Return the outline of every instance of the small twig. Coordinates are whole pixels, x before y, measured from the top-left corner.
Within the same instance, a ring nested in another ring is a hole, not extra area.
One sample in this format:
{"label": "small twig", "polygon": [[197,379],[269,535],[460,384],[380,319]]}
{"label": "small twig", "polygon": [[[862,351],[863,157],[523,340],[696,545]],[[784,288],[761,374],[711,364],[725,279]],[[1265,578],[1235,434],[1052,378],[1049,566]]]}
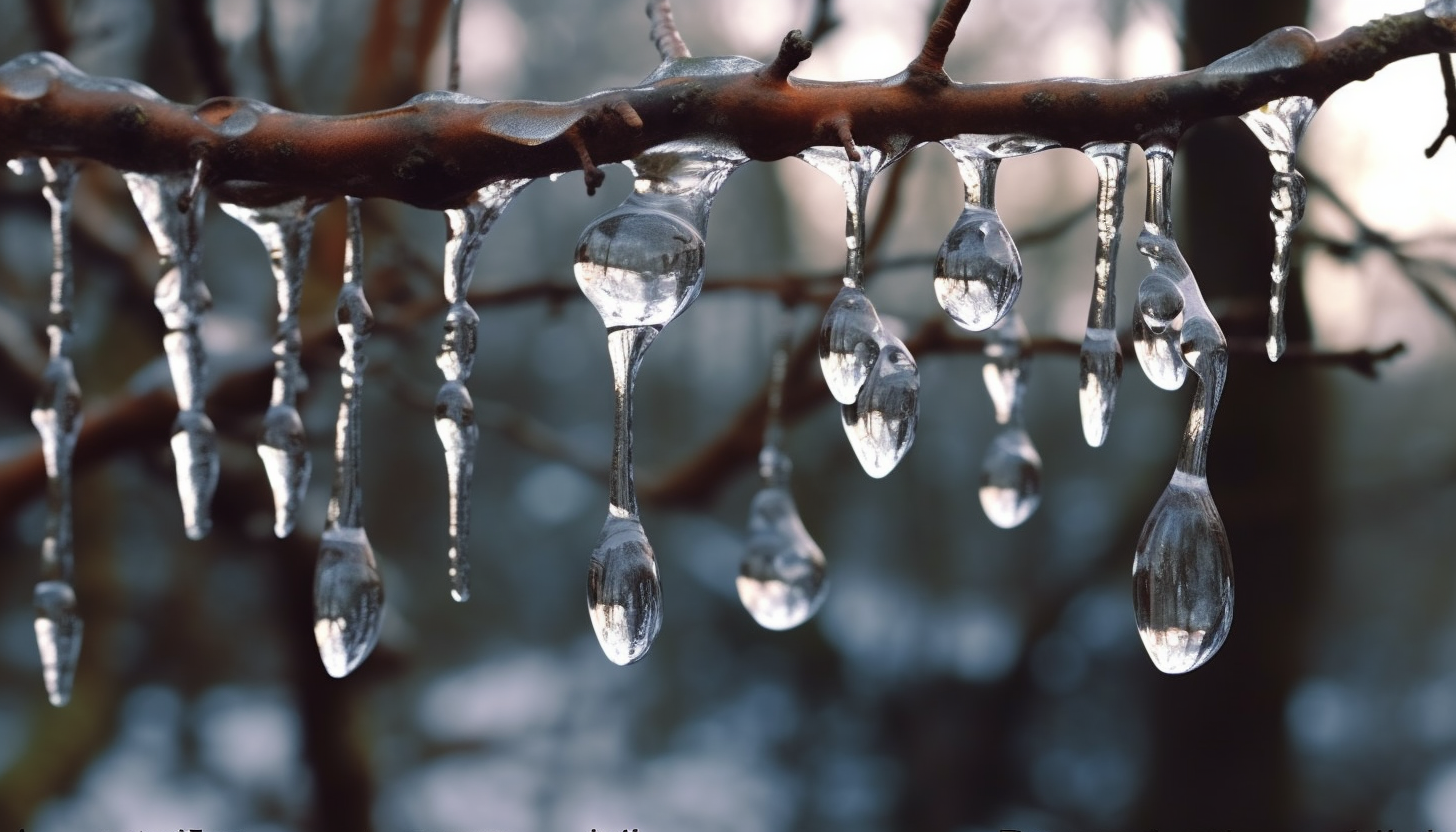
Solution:
{"label": "small twig", "polygon": [[773,62],[761,71],[761,77],[781,82],[786,82],[791,72],[811,56],[813,47],[811,40],[806,38],[801,30],[795,29],[786,34],[781,43],[780,48]]}
{"label": "small twig", "polygon": [[225,53],[218,40],[207,2],[200,0],[185,0],[179,4],[178,17],[196,69],[207,97],[222,97],[234,95],[234,86],[227,70]]}
{"label": "small twig", "polygon": [[650,37],[663,60],[668,60],[691,57],[691,53],[682,38],[673,17],[670,0],[648,0],[646,7],[647,16],[651,22]]}
{"label": "small twig", "polygon": [[954,38],[960,22],[971,0],[947,0],[931,27],[922,51],[906,68],[911,75],[948,82],[943,69],[945,59],[950,45]]}
{"label": "small twig", "polygon": [[462,0],[451,0],[448,12],[447,35],[449,54],[449,60],[446,89],[452,92],[458,91],[460,86],[460,21]]}
{"label": "small twig", "polygon": [[1453,70],[1451,54],[1444,52],[1438,55],[1442,72],[1447,109],[1447,120],[1440,133],[1433,143],[1426,149],[1425,154],[1428,159],[1434,157],[1447,137],[1456,136],[1456,74]]}

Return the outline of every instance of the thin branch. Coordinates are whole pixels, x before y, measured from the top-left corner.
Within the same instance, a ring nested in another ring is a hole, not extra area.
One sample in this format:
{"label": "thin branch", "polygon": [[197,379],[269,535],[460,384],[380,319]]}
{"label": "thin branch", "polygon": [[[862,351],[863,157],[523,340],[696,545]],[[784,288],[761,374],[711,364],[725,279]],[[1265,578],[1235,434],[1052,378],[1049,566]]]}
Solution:
{"label": "thin branch", "polygon": [[447,28],[448,54],[448,66],[446,90],[453,92],[458,91],[460,86],[460,21],[462,0],[450,0]]}
{"label": "thin branch", "polygon": [[670,0],[647,0],[646,12],[651,24],[649,36],[664,61],[691,57],[691,53],[682,38],[673,17]]}
{"label": "thin branch", "polygon": [[921,52],[906,68],[911,75],[948,82],[943,69],[945,59],[961,20],[970,4],[970,0],[947,0],[930,29]]}
{"label": "thin branch", "polygon": [[[192,107],[58,78],[37,98],[0,94],[0,156],[41,155],[90,158],[124,170],[155,172],[190,170],[198,150],[207,162],[207,184],[221,200],[251,205],[272,204],[301,195],[322,198],[350,195],[391,198],[427,209],[461,205],[480,187],[502,179],[545,176],[582,168],[579,142],[598,166],[634,157],[649,148],[672,140],[709,136],[733,142],[754,160],[774,161],[826,142],[826,129],[848,117],[860,145],[886,146],[898,136],[920,144],[968,132],[1030,134],[1075,148],[1092,141],[1140,141],[1154,135],[1177,137],[1196,122],[1242,113],[1282,96],[1305,95],[1321,101],[1337,89],[1404,57],[1456,49],[1456,32],[1419,11],[1354,27],[1332,39],[1302,43],[1303,62],[1294,67],[1244,73],[1200,70],[1131,81],[1060,79],[998,84],[924,84],[903,75],[878,81],[785,84],[752,71],[716,76],[669,77],[635,88],[606,91],[566,103],[507,101],[476,104],[431,99],[355,116],[329,117],[283,112],[260,112],[253,128],[239,136],[236,122],[218,130],[233,108],[213,103],[204,114]],[[641,128],[604,114],[625,100],[641,118]],[[21,58],[1,68],[0,73],[27,72]]]}
{"label": "thin branch", "polygon": [[1451,53],[1443,52],[1438,55],[1442,74],[1447,108],[1447,120],[1440,133],[1432,144],[1426,149],[1425,154],[1428,159],[1433,157],[1439,150],[1447,137],[1456,136],[1456,110],[1456,74],[1453,70]]}

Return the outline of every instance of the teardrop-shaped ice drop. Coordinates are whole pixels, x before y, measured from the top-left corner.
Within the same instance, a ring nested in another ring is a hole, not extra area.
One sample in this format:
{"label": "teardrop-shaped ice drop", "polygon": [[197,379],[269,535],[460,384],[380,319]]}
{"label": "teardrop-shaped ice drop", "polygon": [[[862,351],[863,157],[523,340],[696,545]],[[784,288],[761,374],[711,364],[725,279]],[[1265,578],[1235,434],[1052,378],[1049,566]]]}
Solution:
{"label": "teardrop-shaped ice drop", "polygon": [[464,380],[469,378],[473,370],[478,336],[479,316],[469,304],[462,301],[451,305],[447,312],[444,324],[442,344],[437,354],[437,366],[441,369],[447,380]]}
{"label": "teardrop-shaped ice drop", "polygon": [[473,401],[466,387],[459,381],[448,381],[441,387],[436,399],[436,428],[445,452],[449,494],[448,513],[449,549],[447,555],[452,598],[459,603],[469,599],[469,565],[467,550],[470,534],[470,487],[473,480],[473,464],[480,431],[474,418]]}
{"label": "teardrop-shaped ice drop", "polygon": [[1022,284],[1022,263],[1017,249],[1006,227],[994,209],[967,206],[941,247],[935,265],[934,288],[938,302],[958,325],[970,331],[984,331],[1005,315],[1015,302]]}
{"label": "teardrop-shaped ice drop", "polygon": [[1161,333],[1174,324],[1179,315],[1184,311],[1185,301],[1176,281],[1177,277],[1169,272],[1167,268],[1160,266],[1144,278],[1140,285],[1138,295],[1138,310],[1151,333]]}
{"label": "teardrop-shaped ice drop", "polygon": [[1115,406],[1116,395],[1124,365],[1121,348],[1114,330],[1090,326],[1086,331],[1080,354],[1079,369],[1079,406],[1085,440],[1090,447],[1100,447],[1106,440]]}
{"label": "teardrop-shaped ice drop", "polygon": [[1000,431],[989,445],[983,462],[979,498],[984,511],[993,524],[1001,528],[1009,529],[1018,526],[1030,517],[1039,505],[1040,497],[1042,462],[1026,431],[1018,425],[1011,425]]}
{"label": "teardrop-shaped ice drop", "polygon": [[885,335],[881,321],[871,302],[859,287],[845,286],[840,290],[827,311],[820,330],[819,353],[823,375],[833,397],[842,404],[852,404],[856,400],[878,357]]}
{"label": "teardrop-shaped ice drop", "polygon": [[1201,665],[1222,645],[1231,627],[1234,596],[1232,560],[1227,535],[1205,480],[1178,470],[1155,506],[1142,531],[1136,551],[1133,571],[1135,616],[1140,635],[1154,664],[1164,673],[1184,673]]}
{"label": "teardrop-shaped ice drop", "polygon": [[589,223],[577,243],[574,270],[579,286],[598,311],[608,329],[639,326],[664,327],[694,301],[701,290],[705,244],[700,232],[688,221],[674,213],[644,208],[629,202]]}
{"label": "teardrop-shaped ice drop", "polygon": [[264,465],[275,505],[275,535],[280,538],[287,537],[295,526],[298,512],[310,479],[311,462],[306,443],[304,428],[298,411],[291,405],[273,405],[266,411],[257,450]]}
{"label": "teardrop-shaped ice drop", "polygon": [[323,532],[314,585],[315,637],[324,667],[332,677],[341,678],[353,671],[370,653],[377,643],[383,618],[384,602],[383,586],[367,535],[362,528],[335,526]]}
{"label": "teardrop-shaped ice drop", "polygon": [[190,539],[199,540],[207,535],[211,527],[210,508],[219,476],[216,430],[211,420],[201,410],[181,410],[174,422],[171,443],[175,461],[181,505],[186,533]]}
{"label": "teardrop-shaped ice drop", "polygon": [[853,449],[863,468],[871,477],[882,478],[892,471],[913,444],[918,417],[919,374],[917,364],[902,342],[888,334],[874,365],[854,404],[842,405],[842,422]]}
{"label": "teardrop-shaped ice drop", "polygon": [[42,664],[43,678],[50,704],[57,707],[66,705],[70,698],[81,645],[83,624],[76,611],[76,596],[70,583],[62,580],[46,580],[37,584],[34,591],[35,631]]}
{"label": "teardrop-shaped ice drop", "polygon": [[786,630],[799,626],[815,614],[827,595],[826,558],[803,524],[788,488],[772,486],[762,489],[756,494],[750,507],[748,546],[736,584],[741,602],[759,625],[771,630]]}
{"label": "teardrop-shaped ice drop", "polygon": [[655,554],[636,515],[620,516],[611,513],[607,518],[589,565],[587,595],[590,616],[601,647],[608,658],[616,664],[625,666],[645,656],[659,632],[662,620],[661,590]]}
{"label": "teardrop-shaped ice drop", "polygon": [[1155,385],[1168,390],[1180,389],[1186,379],[1187,367],[1181,355],[1177,322],[1184,308],[1184,299],[1175,281],[1166,268],[1160,266],[1147,276],[1140,286],[1138,296],[1138,311],[1133,320],[1134,351],[1145,374]]}

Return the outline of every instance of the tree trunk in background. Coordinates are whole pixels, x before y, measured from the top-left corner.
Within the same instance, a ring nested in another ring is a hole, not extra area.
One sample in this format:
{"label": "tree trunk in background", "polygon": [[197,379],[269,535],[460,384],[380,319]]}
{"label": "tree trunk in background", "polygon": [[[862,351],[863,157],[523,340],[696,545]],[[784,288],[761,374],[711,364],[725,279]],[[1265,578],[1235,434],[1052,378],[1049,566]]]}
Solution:
{"label": "tree trunk in background", "polygon": [[[1205,667],[1185,677],[1155,679],[1150,686],[1154,720],[1154,759],[1137,828],[1298,828],[1296,784],[1284,716],[1289,694],[1301,675],[1312,569],[1317,566],[1322,404],[1318,371],[1260,357],[1233,360],[1210,451],[1210,485],[1228,529],[1236,566],[1235,625],[1225,649]],[[1268,202],[1272,170],[1263,149],[1243,124],[1230,117],[1190,131],[1180,149],[1178,238],[1212,308],[1230,338],[1265,339],[1272,241]],[[1280,26],[1304,23],[1309,0],[1189,0],[1185,8],[1185,61],[1193,68],[1244,46]],[[1291,343],[1309,339],[1310,331],[1297,275],[1289,293],[1288,324]]]}

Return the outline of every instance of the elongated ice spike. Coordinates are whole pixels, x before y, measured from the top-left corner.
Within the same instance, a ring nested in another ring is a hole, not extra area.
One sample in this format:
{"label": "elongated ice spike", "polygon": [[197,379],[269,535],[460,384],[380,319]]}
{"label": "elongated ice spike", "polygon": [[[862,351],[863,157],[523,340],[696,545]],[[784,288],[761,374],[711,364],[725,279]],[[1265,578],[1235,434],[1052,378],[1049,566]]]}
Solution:
{"label": "elongated ice spike", "polygon": [[1180,356],[1197,377],[1193,402],[1174,475],[1143,528],[1136,551],[1133,570],[1135,619],[1145,646],[1156,667],[1166,673],[1185,673],[1207,661],[1226,639],[1233,617],[1233,572],[1228,538],[1208,488],[1206,470],[1209,436],[1227,373],[1227,341],[1208,308],[1189,268],[1171,239],[1146,231],[1139,239],[1139,249],[1157,264],[1154,275],[1176,276],[1183,323],[1179,337]]}
{"label": "elongated ice spike", "polygon": [[983,331],[1007,314],[1020,292],[1023,270],[1019,251],[995,208],[995,179],[1001,160],[1049,148],[1054,144],[1026,136],[965,134],[941,141],[957,160],[965,190],[965,207],[940,249],[935,266],[934,288],[939,304],[959,326],[971,331]]}
{"label": "elongated ice spike", "polygon": [[1275,233],[1275,247],[1271,269],[1271,290],[1267,352],[1271,361],[1278,361],[1288,344],[1285,326],[1285,302],[1294,230],[1303,217],[1307,196],[1305,179],[1294,167],[1294,159],[1300,140],[1318,108],[1313,99],[1302,96],[1279,98],[1240,117],[1266,148],[1274,173],[1271,194],[1271,218]]}
{"label": "elongated ice spike", "polygon": [[771,630],[786,630],[799,626],[815,614],[827,595],[826,562],[823,553],[802,523],[788,485],[792,464],[780,447],[783,433],[781,415],[784,382],[787,370],[789,330],[786,326],[774,354],[768,396],[768,411],[759,465],[762,484],[749,509],[748,542],[736,584],[741,603],[759,625]]}
{"label": "elongated ice spike", "polygon": [[1101,447],[1108,435],[1124,364],[1121,347],[1116,335],[1116,307],[1115,284],[1116,264],[1123,218],[1129,143],[1095,143],[1084,146],[1083,151],[1097,168],[1099,183],[1096,210],[1097,239],[1093,287],[1086,332],[1080,355],[1079,380],[1079,405],[1085,440],[1090,447]]}
{"label": "elongated ice spike", "polygon": [[993,326],[985,346],[986,362],[983,369],[984,380],[993,404],[996,422],[1002,428],[988,446],[983,462],[979,498],[984,511],[992,523],[1002,528],[1014,528],[1027,520],[1035,511],[1040,502],[1041,460],[1025,429],[1023,408],[1030,357],[1030,340],[1020,315],[1014,311]]}
{"label": "elongated ice spike", "polygon": [[436,427],[444,449],[449,493],[448,513],[449,547],[447,554],[451,597],[459,603],[470,599],[468,548],[470,532],[470,495],[478,433],[473,404],[467,385],[475,357],[479,317],[467,300],[476,259],[485,236],[513,199],[531,180],[525,178],[495,182],[477,191],[465,206],[446,210],[447,230],[443,284],[447,309],[442,342],[436,362],[446,378],[436,397]]}
{"label": "elongated ice spike", "polygon": [[661,592],[655,557],[639,518],[632,472],[632,397],[635,378],[645,352],[662,328],[686,310],[702,289],[706,228],[713,198],[731,173],[748,159],[739,148],[719,142],[681,141],[652,148],[627,163],[636,176],[633,192],[615,209],[592,221],[579,238],[575,258],[575,273],[579,286],[604,320],[612,365],[615,393],[614,447],[611,466],[608,516],[590,562],[587,587],[588,610],[601,647],[610,660],[622,666],[642,659],[661,627]]}
{"label": "elongated ice spike", "polygon": [[35,630],[49,703],[58,707],[68,704],[79,654],[82,628],[72,584],[74,567],[72,462],[82,421],[80,392],[70,356],[73,320],[74,277],[71,247],[71,216],[78,169],[72,161],[43,158],[39,163],[45,179],[44,194],[50,206],[53,256],[48,312],[49,360],[41,376],[40,392],[30,417],[41,438],[47,481],[47,506],[45,532],[41,555],[40,580],[34,590]]}
{"label": "elongated ice spike", "polygon": [[251,208],[225,203],[221,205],[226,212],[253,230],[261,239],[269,255],[277,289],[278,309],[276,339],[273,348],[275,373],[269,407],[264,416],[262,434],[257,447],[269,479],[275,507],[274,534],[281,538],[291,534],[310,478],[311,466],[302,421],[296,407],[297,394],[307,385],[300,363],[301,340],[298,311],[312,235],[314,217],[324,204],[301,197],[279,205],[263,208]]}
{"label": "elongated ice spike", "polygon": [[[1147,378],[1159,387],[1169,390],[1180,389],[1186,378],[1187,368],[1179,353],[1179,334],[1182,325],[1181,300],[1169,297],[1166,283],[1159,278],[1156,269],[1160,261],[1148,256],[1156,271],[1144,280],[1139,290],[1139,314],[1134,314],[1133,327],[1134,351]],[[1174,162],[1172,147],[1156,144],[1145,148],[1148,181],[1144,235],[1160,236],[1176,249],[1172,234],[1172,182]],[[1153,305],[1163,308],[1178,305],[1180,312],[1163,324],[1149,321],[1143,311],[1154,301]],[[1178,285],[1178,274],[1163,275],[1174,288]]]}
{"label": "elongated ice spike", "polygon": [[155,290],[155,303],[169,331],[163,341],[180,411],[173,425],[171,443],[175,460],[179,496],[187,535],[193,540],[203,538],[211,528],[210,510],[219,477],[216,431],[203,406],[206,387],[205,355],[199,332],[201,317],[211,306],[211,297],[201,277],[201,232],[205,202],[197,177],[201,171],[200,161],[192,176],[175,174],[154,175],[130,172],[123,174],[160,257],[161,276]]}
{"label": "elongated ice spike", "polygon": [[361,400],[367,360],[360,350],[373,328],[374,318],[363,289],[362,229],[359,198],[346,196],[347,224],[344,278],[336,308],[336,320],[344,349],[340,360],[342,396],[335,436],[335,473],[326,529],[323,533],[315,577],[315,636],[325,670],[338,679],[348,674],[364,660],[377,643],[383,614],[383,587],[370,543],[363,527],[362,512],[363,487],[361,478],[362,444]]}

